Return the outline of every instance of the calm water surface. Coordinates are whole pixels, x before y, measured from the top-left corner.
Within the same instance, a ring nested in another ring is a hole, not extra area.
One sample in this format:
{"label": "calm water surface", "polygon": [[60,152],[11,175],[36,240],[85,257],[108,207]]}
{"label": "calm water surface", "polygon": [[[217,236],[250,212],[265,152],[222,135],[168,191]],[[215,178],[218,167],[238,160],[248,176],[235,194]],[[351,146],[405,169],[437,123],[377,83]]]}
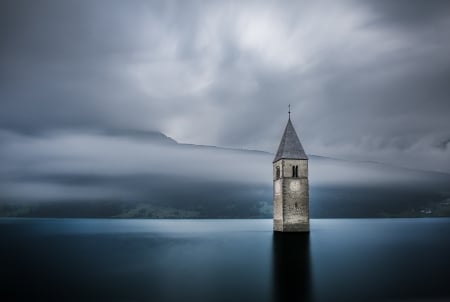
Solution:
{"label": "calm water surface", "polygon": [[219,301],[450,301],[450,218],[430,219],[330,219],[311,220],[311,235],[287,234],[273,234],[271,220],[125,220],[91,219],[0,219],[0,301]]}

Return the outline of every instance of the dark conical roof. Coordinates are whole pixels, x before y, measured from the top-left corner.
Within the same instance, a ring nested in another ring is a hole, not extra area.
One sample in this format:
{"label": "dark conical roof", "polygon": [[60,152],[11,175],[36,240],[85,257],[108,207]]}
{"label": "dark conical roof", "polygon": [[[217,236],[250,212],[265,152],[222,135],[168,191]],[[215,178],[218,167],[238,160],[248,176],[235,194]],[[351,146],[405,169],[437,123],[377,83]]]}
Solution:
{"label": "dark conical roof", "polygon": [[279,147],[273,162],[275,162],[281,159],[308,159],[307,155],[306,155],[302,146],[295,130],[291,122],[290,117],[284,131]]}

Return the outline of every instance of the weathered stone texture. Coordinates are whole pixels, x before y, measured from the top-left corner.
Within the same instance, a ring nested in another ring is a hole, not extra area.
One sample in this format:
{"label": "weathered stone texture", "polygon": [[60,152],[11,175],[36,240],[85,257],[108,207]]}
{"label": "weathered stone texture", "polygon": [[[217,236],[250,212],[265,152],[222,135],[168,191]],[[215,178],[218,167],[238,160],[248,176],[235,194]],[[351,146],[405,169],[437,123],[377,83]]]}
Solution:
{"label": "weathered stone texture", "polygon": [[283,211],[282,192],[283,183],[282,185],[282,179],[278,180],[274,181],[274,205],[273,209],[274,213],[273,217],[275,221],[276,220],[282,221],[283,217]]}
{"label": "weathered stone texture", "polygon": [[[274,180],[274,231],[295,232],[309,232],[309,196],[308,173],[308,160],[303,160],[281,159],[273,164]],[[298,166],[298,176],[293,175],[293,166]],[[280,167],[280,174],[277,180],[277,167]]]}

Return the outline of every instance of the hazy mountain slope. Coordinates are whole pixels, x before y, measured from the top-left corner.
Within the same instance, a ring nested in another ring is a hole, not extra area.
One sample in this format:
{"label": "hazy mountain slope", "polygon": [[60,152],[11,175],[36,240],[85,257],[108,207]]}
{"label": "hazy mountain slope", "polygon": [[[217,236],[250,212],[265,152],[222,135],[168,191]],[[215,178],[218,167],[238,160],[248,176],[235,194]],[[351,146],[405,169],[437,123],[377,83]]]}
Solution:
{"label": "hazy mountain slope", "polygon": [[[95,217],[271,217],[272,195],[272,154],[259,151],[230,149],[217,147],[179,144],[162,134],[154,133],[136,133],[132,131],[108,131],[45,136],[41,138],[20,136],[11,138],[3,137],[0,147],[0,158],[4,164],[0,168],[0,215],[7,216]],[[450,175],[410,170],[377,163],[347,161],[310,155],[310,177],[311,217],[368,217],[449,215]]]}

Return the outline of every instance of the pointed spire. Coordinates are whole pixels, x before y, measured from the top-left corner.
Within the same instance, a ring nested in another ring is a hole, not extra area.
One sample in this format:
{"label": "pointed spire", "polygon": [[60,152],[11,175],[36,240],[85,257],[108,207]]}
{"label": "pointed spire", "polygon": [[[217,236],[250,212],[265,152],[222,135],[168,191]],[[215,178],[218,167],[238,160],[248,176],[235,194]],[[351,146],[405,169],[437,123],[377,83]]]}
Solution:
{"label": "pointed spire", "polygon": [[284,131],[279,147],[273,162],[275,162],[281,159],[303,159],[307,160],[308,158],[304,151],[299,139],[290,119],[290,109],[289,112],[289,117],[288,122]]}

